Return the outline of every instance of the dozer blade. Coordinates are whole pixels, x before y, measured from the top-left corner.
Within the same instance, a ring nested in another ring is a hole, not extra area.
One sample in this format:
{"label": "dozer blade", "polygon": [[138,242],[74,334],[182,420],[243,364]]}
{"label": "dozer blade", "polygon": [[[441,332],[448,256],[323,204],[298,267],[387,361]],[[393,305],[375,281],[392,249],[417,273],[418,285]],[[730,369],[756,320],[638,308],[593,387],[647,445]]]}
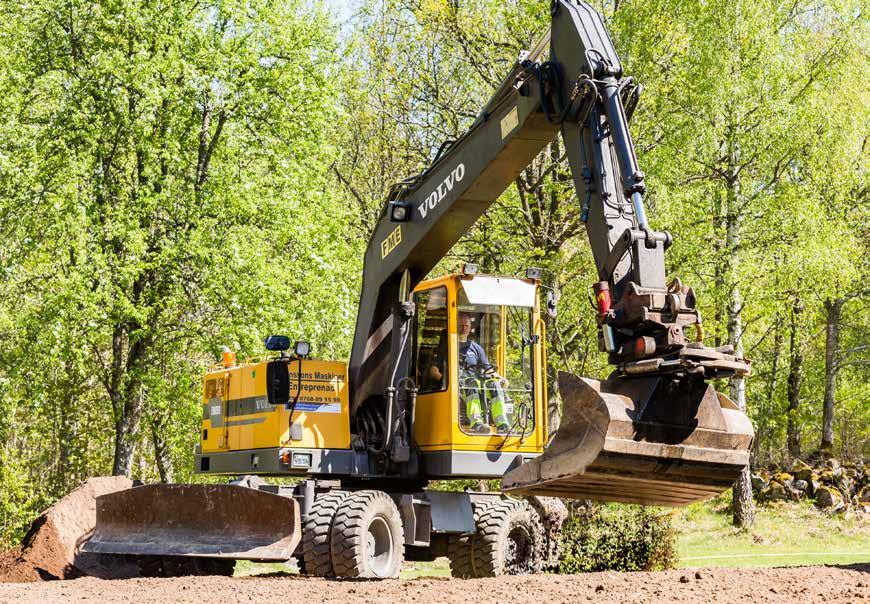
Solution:
{"label": "dozer blade", "polygon": [[628,378],[612,376],[603,382],[560,372],[558,383],[563,403],[562,422],[551,443],[540,457],[525,463],[502,477],[502,489],[510,493],[657,505],[679,506],[711,497],[730,487],[749,461],[749,451],[754,434],[750,421],[730,400],[699,378],[678,380],[666,377]]}
{"label": "dozer blade", "polygon": [[235,485],[212,485],[157,484],[142,486],[98,497],[96,501],[96,524],[93,535],[82,547],[82,551],[95,553],[161,556],[186,556],[274,561],[285,561],[291,558],[301,536],[299,506],[294,499]]}

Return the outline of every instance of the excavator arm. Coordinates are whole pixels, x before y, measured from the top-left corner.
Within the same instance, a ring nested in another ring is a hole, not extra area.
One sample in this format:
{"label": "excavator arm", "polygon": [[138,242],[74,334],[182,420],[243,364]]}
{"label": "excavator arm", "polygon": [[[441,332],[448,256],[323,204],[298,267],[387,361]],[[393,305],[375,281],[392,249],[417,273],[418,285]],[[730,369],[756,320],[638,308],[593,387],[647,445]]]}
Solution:
{"label": "excavator arm", "polygon": [[361,297],[350,364],[353,408],[372,396],[379,397],[407,373],[407,362],[402,357],[403,326],[411,313],[405,304],[411,291],[528,165],[541,149],[561,133],[568,157],[582,215],[600,279],[593,285],[598,302],[601,346],[621,374],[692,373],[716,378],[749,371],[748,364],[735,358],[729,349],[711,350],[687,338],[687,329],[694,325],[694,337],[700,342],[701,320],[693,291],[676,281],[666,284],[664,255],[673,238],[668,233],[651,230],[644,211],[645,177],[639,168],[628,127],[628,115],[636,105],[639,88],[623,75],[621,64],[599,14],[583,2],[553,1],[549,60],[542,62],[544,43],[520,59],[467,132],[459,139],[448,144],[426,171],[393,187],[367,249]]}
{"label": "excavator arm", "polygon": [[[749,374],[749,363],[736,357],[730,347],[714,349],[702,345],[703,329],[693,290],[677,280],[665,281],[665,252],[673,240],[670,234],[651,229],[644,210],[645,179],[637,161],[628,126],[641,89],[626,77],[600,15],[583,1],[552,0],[548,60],[544,60],[547,39],[520,58],[462,138],[444,145],[433,163],[424,172],[393,187],[368,246],[350,367],[351,414],[364,405],[386,405],[385,417],[397,414],[396,389],[409,373],[409,332],[414,310],[409,293],[544,148],[561,133],[575,185],[579,213],[584,223],[598,272],[598,281],[592,285],[597,301],[600,346],[616,369],[605,383],[564,375],[559,380],[571,434],[558,433],[549,456],[571,450],[576,458],[567,483],[560,469],[550,476],[541,464],[527,464],[518,475],[505,477],[506,490],[657,503],[682,503],[727,488],[746,461],[753,432],[745,417],[707,384],[706,379]],[[626,443],[642,441],[649,445],[639,454],[612,455],[599,482],[578,486],[576,476],[589,480],[596,461],[602,459],[620,424],[619,447],[638,448]],[[663,471],[679,484],[664,497],[658,484],[645,495],[638,481],[613,482],[641,468],[643,473]],[[598,437],[578,442],[578,433],[592,429]],[[691,469],[679,458],[695,455]],[[611,493],[602,484],[619,485]]]}

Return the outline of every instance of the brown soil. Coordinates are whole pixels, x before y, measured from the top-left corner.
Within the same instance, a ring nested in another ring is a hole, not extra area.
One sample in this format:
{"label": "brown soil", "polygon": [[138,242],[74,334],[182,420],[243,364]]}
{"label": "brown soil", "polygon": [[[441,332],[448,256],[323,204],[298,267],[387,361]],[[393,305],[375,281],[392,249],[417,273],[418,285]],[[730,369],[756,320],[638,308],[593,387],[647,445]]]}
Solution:
{"label": "brown soil", "polygon": [[0,601],[21,604],[69,600],[111,602],[172,602],[244,601],[285,603],[303,599],[308,602],[463,602],[508,604],[595,601],[604,602],[861,602],[870,597],[870,563],[837,567],[812,567],[769,569],[717,569],[681,570],[651,573],[593,573],[582,575],[541,575],[469,580],[441,578],[383,581],[332,581],[295,576],[223,577],[193,577],[162,579],[129,579],[110,582],[90,577],[67,581],[0,585]]}
{"label": "brown soil", "polygon": [[34,521],[20,546],[0,554],[0,582],[29,582],[82,576],[80,570],[74,566],[76,562],[76,545],[93,530],[96,517],[95,498],[100,495],[132,487],[132,482],[124,477],[101,477],[88,480],[52,506]]}

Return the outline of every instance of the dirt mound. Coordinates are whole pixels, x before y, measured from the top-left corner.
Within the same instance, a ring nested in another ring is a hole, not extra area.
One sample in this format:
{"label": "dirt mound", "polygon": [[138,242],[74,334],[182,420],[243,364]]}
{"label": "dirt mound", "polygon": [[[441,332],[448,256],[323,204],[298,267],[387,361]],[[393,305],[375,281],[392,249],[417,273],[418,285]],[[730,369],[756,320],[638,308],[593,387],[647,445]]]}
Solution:
{"label": "dirt mound", "polygon": [[79,543],[93,530],[96,518],[95,501],[97,496],[133,487],[133,482],[125,476],[91,478],[49,508],[35,520],[19,546],[0,555],[0,582],[28,582],[79,577],[84,573],[76,566],[76,549]]}

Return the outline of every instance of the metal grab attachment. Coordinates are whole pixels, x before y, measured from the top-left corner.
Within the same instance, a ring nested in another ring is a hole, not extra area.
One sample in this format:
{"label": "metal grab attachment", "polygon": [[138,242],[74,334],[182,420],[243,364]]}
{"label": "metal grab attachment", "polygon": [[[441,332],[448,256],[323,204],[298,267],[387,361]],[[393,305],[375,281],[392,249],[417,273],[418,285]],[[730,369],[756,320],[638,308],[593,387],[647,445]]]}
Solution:
{"label": "metal grab attachment", "polygon": [[749,460],[749,452],[754,434],[750,421],[730,400],[700,379],[686,378],[680,381],[665,377],[623,378],[614,376],[603,382],[560,372],[558,382],[563,401],[562,422],[553,440],[541,456],[525,463],[502,477],[502,489],[510,493],[657,505],[678,506],[709,498],[730,487]]}
{"label": "metal grab attachment", "polygon": [[235,485],[154,484],[142,486],[98,497],[96,501],[96,525],[93,535],[82,547],[82,551],[94,553],[159,556],[184,556],[275,561],[285,561],[291,558],[301,538],[299,506],[294,499]]}

